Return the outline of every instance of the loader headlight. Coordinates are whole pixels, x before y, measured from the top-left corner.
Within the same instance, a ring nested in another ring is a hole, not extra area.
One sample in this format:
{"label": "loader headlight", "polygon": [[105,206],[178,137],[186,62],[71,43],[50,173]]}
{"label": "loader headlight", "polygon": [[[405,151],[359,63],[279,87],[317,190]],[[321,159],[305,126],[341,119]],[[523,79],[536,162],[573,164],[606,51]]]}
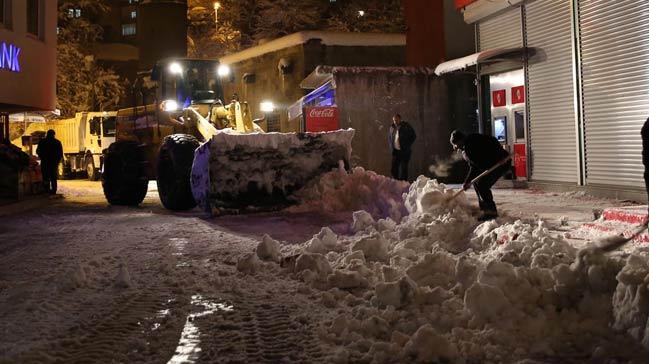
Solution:
{"label": "loader headlight", "polygon": [[174,62],[170,64],[168,69],[171,74],[181,74],[183,73],[183,69],[179,62]]}
{"label": "loader headlight", "polygon": [[269,113],[274,112],[275,108],[275,106],[273,102],[269,101],[264,101],[260,103],[260,111],[262,112]]}
{"label": "loader headlight", "polygon": [[166,112],[173,112],[178,110],[180,108],[179,107],[178,103],[174,100],[164,100],[161,105],[162,109]]}
{"label": "loader headlight", "polygon": [[229,66],[222,64],[218,66],[217,71],[218,76],[224,78],[230,75],[231,70]]}

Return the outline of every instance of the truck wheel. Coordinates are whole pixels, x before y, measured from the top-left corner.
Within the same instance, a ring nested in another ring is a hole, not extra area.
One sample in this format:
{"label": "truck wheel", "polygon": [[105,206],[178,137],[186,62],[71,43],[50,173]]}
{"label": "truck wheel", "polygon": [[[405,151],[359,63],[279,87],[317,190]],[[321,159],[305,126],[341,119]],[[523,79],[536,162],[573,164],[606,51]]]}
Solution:
{"label": "truck wheel", "polygon": [[144,166],[145,160],[144,155],[138,143],[130,141],[119,141],[111,144],[108,149],[104,158],[104,169],[102,175],[102,185],[105,197],[110,204],[115,205],[121,205],[134,206],[140,204],[143,200],[146,194],[148,186],[148,180],[146,175]]}
{"label": "truck wheel", "polygon": [[172,210],[187,210],[197,206],[192,194],[190,182],[191,171],[194,155],[194,151],[198,148],[199,144],[198,140],[193,136],[185,134],[175,134],[166,137],[161,145],[158,157],[157,168],[157,185],[159,194],[161,201],[165,208]]}
{"label": "truck wheel", "polygon": [[97,181],[99,178],[100,173],[99,172],[97,168],[95,167],[94,162],[92,156],[86,156],[85,161],[86,170],[87,174],[88,180],[93,181]]}

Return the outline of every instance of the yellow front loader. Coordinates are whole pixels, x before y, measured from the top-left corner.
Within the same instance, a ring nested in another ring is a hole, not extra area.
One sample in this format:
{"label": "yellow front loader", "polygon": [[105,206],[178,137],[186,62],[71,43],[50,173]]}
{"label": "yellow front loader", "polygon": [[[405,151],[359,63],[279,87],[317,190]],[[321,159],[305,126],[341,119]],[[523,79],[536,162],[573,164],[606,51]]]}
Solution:
{"label": "yellow front loader", "polygon": [[265,133],[252,116],[248,104],[237,100],[224,104],[218,62],[206,60],[184,59],[170,59],[157,63],[150,75],[138,82],[134,96],[134,107],[117,111],[116,140],[105,152],[102,176],[103,191],[109,203],[120,205],[138,205],[146,195],[149,180],[156,180],[160,199],[165,207],[172,210],[186,210],[194,207],[197,203],[207,210],[213,207],[245,208],[251,206],[265,207],[290,202],[292,193],[323,173],[337,167],[342,162],[347,166],[350,158],[352,130],[324,133]]}

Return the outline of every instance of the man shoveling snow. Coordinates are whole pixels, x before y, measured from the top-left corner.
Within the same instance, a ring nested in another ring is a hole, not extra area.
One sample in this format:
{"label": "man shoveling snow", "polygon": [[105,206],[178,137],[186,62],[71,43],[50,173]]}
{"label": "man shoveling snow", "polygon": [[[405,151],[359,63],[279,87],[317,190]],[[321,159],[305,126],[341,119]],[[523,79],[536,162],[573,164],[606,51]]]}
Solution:
{"label": "man shoveling snow", "polygon": [[[495,219],[498,215],[491,188],[500,177],[506,173],[509,168],[509,163],[501,163],[509,157],[509,153],[503,149],[500,143],[495,137],[478,134],[473,134],[465,135],[461,132],[456,130],[451,133],[450,143],[453,145],[454,150],[461,150],[463,157],[468,163],[470,168],[462,188],[466,191],[472,183],[478,198],[480,208],[483,214],[478,220],[483,221]],[[476,180],[474,179],[484,172],[500,164],[497,168]]]}

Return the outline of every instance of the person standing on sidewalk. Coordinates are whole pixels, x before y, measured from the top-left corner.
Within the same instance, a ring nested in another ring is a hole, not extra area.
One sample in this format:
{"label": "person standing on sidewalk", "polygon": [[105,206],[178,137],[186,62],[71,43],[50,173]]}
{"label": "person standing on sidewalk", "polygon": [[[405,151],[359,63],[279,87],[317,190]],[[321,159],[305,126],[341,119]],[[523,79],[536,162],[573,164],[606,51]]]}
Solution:
{"label": "person standing on sidewalk", "polygon": [[[461,150],[463,157],[469,164],[469,172],[466,177],[463,186],[466,191],[470,186],[471,180],[509,156],[509,154],[495,137],[479,134],[473,134],[465,135],[461,132],[456,130],[451,133],[450,142],[455,150]],[[498,217],[498,213],[491,189],[495,182],[510,169],[509,163],[505,163],[473,184],[475,190],[478,198],[480,208],[483,214],[478,220],[485,221],[494,219]]]}
{"label": "person standing on sidewalk", "polygon": [[[644,178],[646,191],[649,197],[649,117],[645,122],[641,130],[642,144],[642,160],[644,167]],[[648,210],[648,218],[649,216],[649,208]]]}
{"label": "person standing on sidewalk", "polygon": [[395,114],[392,119],[392,124],[389,130],[388,140],[390,149],[392,153],[391,172],[393,179],[404,180],[404,181],[408,180],[408,166],[412,151],[412,146],[416,138],[416,133],[410,124],[401,120],[401,114]]}
{"label": "person standing on sidewalk", "polygon": [[63,157],[63,151],[61,142],[55,138],[55,131],[51,129],[47,131],[46,138],[42,139],[38,144],[36,153],[41,160],[41,168],[45,190],[52,195],[56,194],[57,188],[57,178],[58,166]]}

